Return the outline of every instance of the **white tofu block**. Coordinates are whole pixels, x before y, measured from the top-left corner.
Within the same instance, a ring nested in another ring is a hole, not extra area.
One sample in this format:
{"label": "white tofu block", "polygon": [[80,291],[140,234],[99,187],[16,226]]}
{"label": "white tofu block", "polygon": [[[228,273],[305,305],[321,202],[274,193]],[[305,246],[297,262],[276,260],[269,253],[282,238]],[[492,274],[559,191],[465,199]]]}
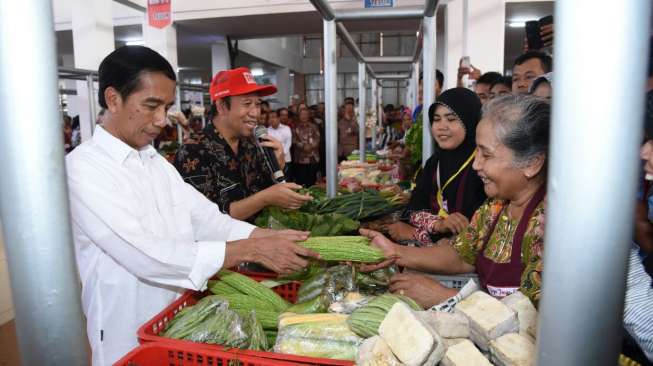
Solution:
{"label": "white tofu block", "polygon": [[467,338],[444,338],[443,340],[446,348],[448,349],[450,347],[467,340],[468,341],[470,340]]}
{"label": "white tofu block", "polygon": [[445,354],[445,355],[440,364],[442,366],[493,366],[488,360],[476,347],[471,341],[464,339],[463,341],[450,347]]}
{"label": "white tofu block", "polygon": [[433,311],[428,310],[424,311],[418,312],[423,321],[434,327],[437,333],[444,338],[469,338],[470,334],[469,321],[462,313],[453,313]]}
{"label": "white tofu block", "polygon": [[502,299],[501,302],[517,313],[519,324],[519,334],[523,336],[530,337],[534,342],[537,327],[538,313],[535,307],[529,298],[519,291],[518,291]]}
{"label": "white tofu block", "polygon": [[396,358],[387,344],[379,335],[366,339],[359,347],[359,353],[356,361],[356,365],[361,366],[404,366]]}
{"label": "white tofu block", "polygon": [[529,339],[516,333],[509,333],[494,340],[490,341],[490,353],[492,362],[496,365],[501,366],[528,366],[535,365],[535,344]]}
{"label": "white tofu block", "polygon": [[431,330],[424,322],[420,320],[416,312],[403,302],[400,301],[395,303],[382,322],[379,327],[379,334],[388,345],[399,361],[408,366],[420,366],[430,355],[434,345],[434,338]]}
{"label": "white tofu block", "polygon": [[481,291],[477,291],[457,304],[455,308],[457,312],[462,313],[469,320],[470,326],[470,339],[482,350],[487,352],[489,345],[489,341],[497,338],[505,334],[518,332],[519,325],[516,313],[503,303],[491,296]]}
{"label": "white tofu block", "polygon": [[428,358],[424,361],[423,366],[433,366],[439,363],[444,356],[446,350],[446,346],[444,342],[442,337],[440,337],[433,326],[429,324],[426,324],[430,330],[434,340],[433,348]]}

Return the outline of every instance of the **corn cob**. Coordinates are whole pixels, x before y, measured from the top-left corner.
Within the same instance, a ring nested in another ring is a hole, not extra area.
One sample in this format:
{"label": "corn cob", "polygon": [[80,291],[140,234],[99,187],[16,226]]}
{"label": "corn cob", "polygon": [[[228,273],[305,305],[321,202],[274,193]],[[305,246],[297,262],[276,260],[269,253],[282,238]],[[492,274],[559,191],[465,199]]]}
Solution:
{"label": "corn cob", "polygon": [[231,271],[222,269],[219,273],[220,279],[232,287],[237,289],[242,293],[264,301],[270,304],[270,310],[284,311],[289,305],[288,303],[272,290],[262,285],[256,281],[244,275]]}
{"label": "corn cob", "polygon": [[308,314],[301,314],[299,315],[291,313],[282,313],[279,318],[279,328],[282,328],[286,326],[303,323],[325,322],[336,323],[345,322],[347,319],[347,315],[341,314],[330,313]]}
{"label": "corn cob", "polygon": [[368,238],[361,236],[335,236],[333,237],[312,237],[305,241],[299,243],[299,244],[320,254],[320,259],[327,261],[346,261],[368,263],[374,263],[382,261],[385,257],[380,249],[370,246]]}

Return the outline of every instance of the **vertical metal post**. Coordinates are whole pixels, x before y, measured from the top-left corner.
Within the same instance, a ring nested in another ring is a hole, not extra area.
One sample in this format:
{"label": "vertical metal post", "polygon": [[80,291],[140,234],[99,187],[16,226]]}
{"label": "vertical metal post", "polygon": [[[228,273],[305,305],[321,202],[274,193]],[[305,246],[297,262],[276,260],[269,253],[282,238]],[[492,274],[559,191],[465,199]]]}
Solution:
{"label": "vertical metal post", "polygon": [[[179,84],[177,84],[176,89],[175,103],[177,111],[181,113],[182,113],[181,104],[181,89],[179,85]],[[183,128],[181,125],[180,121],[177,121],[176,125],[177,131],[177,141],[180,147],[183,143]],[[178,83],[180,82],[179,78],[179,74],[177,74],[177,77]]]}
{"label": "vertical metal post", "polygon": [[[622,334],[622,316],[627,255],[632,238],[634,203],[638,174],[638,148],[641,141],[644,82],[651,1],[627,0],[619,3],[619,12],[608,6],[598,6],[593,0],[561,0],[556,2],[556,78],[554,82],[553,120],[549,169],[543,283],[538,339],[538,365],[616,365],[621,344]],[[597,104],[596,95],[588,91],[599,90],[605,84],[617,86],[617,90],[608,97],[601,98],[602,108],[590,108]],[[589,24],[610,24],[610,27],[594,27]],[[594,51],[600,47],[602,56],[597,58]],[[592,32],[578,31],[592,27]],[[599,80],[593,76],[599,73],[603,76]]]}
{"label": "vertical metal post", "polygon": [[413,64],[413,73],[412,77],[413,83],[413,93],[414,97],[413,101],[412,110],[414,111],[421,102],[420,98],[419,97],[419,74],[420,70],[419,65],[419,61],[418,61]]}
{"label": "vertical metal post", "polygon": [[95,94],[93,75],[88,74],[86,77],[88,92],[88,96],[89,108],[90,118],[91,132],[93,133],[95,128],[97,124],[97,119],[98,117],[96,109]]}
{"label": "vertical metal post", "polygon": [[366,151],[365,147],[366,141],[366,114],[367,110],[366,101],[366,68],[365,63],[359,62],[358,65],[358,76],[359,108],[358,112],[359,112],[358,118],[359,128],[359,148],[360,162],[366,162],[365,157]]}
{"label": "vertical metal post", "polygon": [[375,150],[377,149],[377,136],[378,122],[380,115],[378,112],[378,96],[377,79],[372,78],[370,79],[371,87],[371,109],[376,116],[373,121],[374,123],[372,129],[372,138],[371,136],[372,144],[372,149]]}
{"label": "vertical metal post", "polygon": [[[204,111],[201,118],[202,124],[202,128],[205,128],[206,126],[206,110],[204,110]],[[204,95],[202,91],[200,94],[201,96],[200,101],[202,108],[205,108],[204,97]]]}
{"label": "vertical metal post", "polygon": [[462,5],[463,10],[462,29],[462,56],[469,56],[468,52],[469,34],[468,30],[469,24],[469,7],[468,0],[463,0]]}
{"label": "vertical metal post", "polygon": [[324,67],[325,109],[326,161],[327,191],[328,197],[335,197],[337,190],[337,165],[338,161],[337,116],[337,100],[336,96],[337,88],[336,82],[337,78],[336,29],[336,24],[335,20],[324,20]]}
{"label": "vertical metal post", "polygon": [[[56,53],[52,6],[50,1],[24,0],[20,1],[0,1],[0,110],[4,116],[0,120],[0,157],[0,170],[0,216],[2,221],[16,318],[16,332],[23,365],[87,365],[89,360],[85,345],[87,343],[81,304],[80,286],[74,258],[66,183],[62,131],[58,102]],[[40,104],[38,109],[33,108],[35,99]]]}
{"label": "vertical metal post", "polygon": [[423,124],[422,153],[422,167],[433,153],[433,140],[430,130],[430,123],[428,115],[428,110],[430,106],[435,100],[436,68],[436,25],[437,7],[434,16],[431,17],[425,16],[423,20],[423,53],[423,100],[422,104]]}

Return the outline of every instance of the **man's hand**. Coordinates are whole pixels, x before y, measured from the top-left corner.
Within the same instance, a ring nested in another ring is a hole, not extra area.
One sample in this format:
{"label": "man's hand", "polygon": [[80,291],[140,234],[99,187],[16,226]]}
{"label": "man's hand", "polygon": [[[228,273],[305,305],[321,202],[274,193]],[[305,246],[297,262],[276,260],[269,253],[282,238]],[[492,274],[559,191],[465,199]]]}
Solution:
{"label": "man's hand", "polygon": [[250,245],[249,249],[253,252],[251,256],[254,262],[258,263],[277,273],[284,274],[288,274],[300,270],[308,265],[308,258],[312,258],[319,259],[319,254],[299,245],[294,242],[298,237],[293,235],[283,234],[279,231],[278,235],[269,236],[264,238],[257,239]]}
{"label": "man's hand", "polygon": [[407,296],[414,300],[424,308],[427,309],[438,304],[444,300],[455,295],[458,291],[444,286],[440,283],[426,276],[412,273],[401,273],[393,276],[390,280],[390,288],[391,292]]}
{"label": "man's hand", "polygon": [[544,47],[549,47],[553,45],[554,31],[554,24],[549,24],[542,26],[540,29],[540,36]]}
{"label": "man's hand", "polygon": [[299,209],[304,203],[313,199],[313,197],[309,195],[303,195],[294,191],[302,188],[302,186],[292,183],[279,183],[269,187],[263,191],[265,194],[266,206],[275,206],[288,209]]}
{"label": "man's hand", "polygon": [[393,239],[398,241],[401,240],[414,240],[415,236],[416,228],[410,225],[399,221],[388,225],[386,228],[389,234]]}
{"label": "man's hand", "polygon": [[463,215],[457,212],[452,214],[451,214],[445,219],[434,222],[432,230],[434,232],[445,233],[449,232],[454,234],[458,234],[464,230],[469,224],[469,220]]}
{"label": "man's hand", "polygon": [[399,256],[399,246],[388,239],[382,234],[376,231],[365,229],[360,229],[359,231],[361,235],[365,236],[371,239],[370,245],[381,249],[387,259],[377,264],[360,265],[358,269],[363,272],[368,272],[387,267],[395,263]]}
{"label": "man's hand", "polygon": [[269,147],[273,149],[280,168],[283,169],[285,166],[285,156],[282,143],[281,142],[270,136],[266,134],[260,138],[264,141],[259,144],[264,147]]}
{"label": "man's hand", "polygon": [[283,230],[279,230],[260,228],[256,228],[251,234],[249,238],[263,238],[273,236],[283,236],[292,241],[302,241],[307,240],[311,233],[307,231],[290,230],[290,229]]}

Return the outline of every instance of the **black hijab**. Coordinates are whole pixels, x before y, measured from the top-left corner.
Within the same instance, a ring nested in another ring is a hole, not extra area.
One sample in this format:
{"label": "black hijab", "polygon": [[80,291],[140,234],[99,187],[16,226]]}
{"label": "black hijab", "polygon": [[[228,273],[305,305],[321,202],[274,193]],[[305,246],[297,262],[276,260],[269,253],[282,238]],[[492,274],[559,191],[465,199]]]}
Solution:
{"label": "black hijab", "polygon": [[[431,124],[437,105],[444,105],[459,117],[465,129],[465,136],[463,142],[456,148],[452,150],[443,150],[436,145],[432,156],[425,165],[424,169],[417,180],[417,185],[413,191],[407,211],[429,210],[437,214],[440,208],[436,198],[438,165],[440,172],[440,184],[444,185],[447,180],[456,173],[472,154],[476,147],[475,139],[476,129],[481,113],[481,102],[475,93],[465,88],[453,88],[442,93],[435,103],[430,106],[428,113]],[[443,193],[443,198],[447,203],[449,213],[460,212],[469,219],[486,199],[483,184],[470,163],[446,188]]]}

